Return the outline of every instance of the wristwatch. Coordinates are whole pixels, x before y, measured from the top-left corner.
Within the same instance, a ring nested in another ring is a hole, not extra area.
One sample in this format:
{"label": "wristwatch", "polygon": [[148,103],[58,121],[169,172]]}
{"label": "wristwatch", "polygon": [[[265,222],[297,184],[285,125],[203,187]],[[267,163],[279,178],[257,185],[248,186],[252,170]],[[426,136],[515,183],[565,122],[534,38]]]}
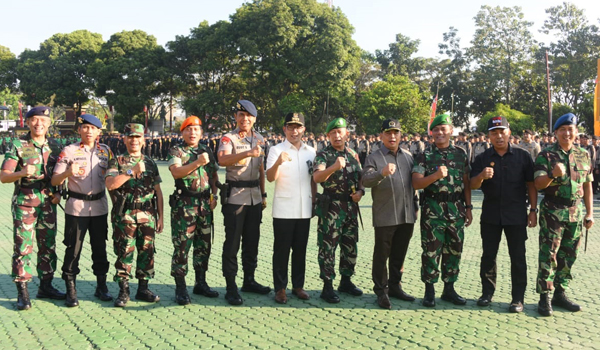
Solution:
{"label": "wristwatch", "polygon": [[539,208],[530,208],[530,212],[535,212],[536,214],[539,213]]}
{"label": "wristwatch", "polygon": [[262,198],[267,198],[267,193],[265,192],[266,193],[262,193]]}
{"label": "wristwatch", "polygon": [[126,175],[131,176],[133,176],[134,175],[132,169],[128,169],[126,172]]}
{"label": "wristwatch", "polygon": [[467,209],[471,209],[472,210],[473,209],[473,205],[471,204],[467,205],[465,205],[466,210]]}

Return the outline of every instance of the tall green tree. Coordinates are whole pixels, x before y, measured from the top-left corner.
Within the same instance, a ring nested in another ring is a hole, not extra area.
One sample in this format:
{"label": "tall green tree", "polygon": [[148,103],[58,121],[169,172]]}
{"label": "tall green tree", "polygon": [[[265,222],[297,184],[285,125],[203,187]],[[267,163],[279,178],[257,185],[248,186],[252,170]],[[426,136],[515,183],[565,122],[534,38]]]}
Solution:
{"label": "tall green tree", "polygon": [[155,98],[166,92],[161,83],[166,74],[164,68],[166,57],[164,48],[158,44],[155,37],[139,30],[125,31],[114,34],[102,47],[99,58],[91,68],[97,85],[96,90],[97,95],[105,97],[108,104],[114,106],[115,112],[120,115],[124,123],[133,121],[140,122],[144,121],[144,107],[146,106],[157,115],[160,108],[152,108],[155,104]]}
{"label": "tall green tree", "polygon": [[3,88],[5,89],[0,89],[0,106],[5,106],[10,109],[5,113],[4,111],[0,112],[0,119],[4,119],[6,114],[6,119],[14,120],[19,118],[18,103],[21,98],[20,94],[13,93],[12,91],[7,88]]}
{"label": "tall green tree", "polygon": [[597,60],[600,56],[600,35],[599,28],[595,25],[590,24],[585,15],[583,10],[568,2],[564,2],[560,5],[551,7],[546,10],[548,17],[545,21],[542,30],[546,34],[550,34],[555,40],[547,48],[550,54],[551,63],[550,67],[553,92],[553,99],[560,103],[570,105],[577,111],[579,106],[585,99],[585,95],[593,92]]}
{"label": "tall green tree", "polygon": [[4,88],[12,89],[16,86],[17,78],[16,72],[17,60],[15,55],[11,52],[9,48],[0,45],[0,89],[6,89]]}
{"label": "tall green tree", "polygon": [[312,0],[257,0],[244,4],[231,17],[231,26],[242,57],[248,64],[241,74],[247,85],[243,95],[255,102],[262,116],[256,123],[264,127],[280,126],[284,110],[289,109],[290,101],[297,101],[301,95],[308,110],[302,111],[310,119],[307,123],[317,125],[324,124],[322,109],[329,98],[328,110],[332,115],[347,116],[351,113],[354,81],[358,73],[361,51],[352,38],[353,29],[348,20],[339,8],[330,8],[325,4]]}
{"label": "tall green tree", "polygon": [[487,124],[489,119],[498,116],[504,116],[510,124],[510,128],[513,134],[522,134],[523,130],[528,129],[534,129],[534,122],[531,116],[525,114],[517,110],[512,109],[508,106],[501,103],[498,103],[493,110],[487,112],[482,118],[477,121],[477,130],[481,132],[487,132]]}
{"label": "tall green tree", "polygon": [[357,113],[360,117],[358,120],[360,128],[366,132],[375,134],[379,133],[382,121],[389,118],[399,119],[403,132],[421,132],[425,130],[427,125],[429,106],[427,100],[419,90],[418,86],[406,77],[398,75],[389,75],[384,80],[373,83],[368,90],[361,95],[357,107]]}
{"label": "tall green tree", "polygon": [[479,93],[473,96],[473,105],[480,116],[496,103],[501,102],[509,106],[513,103],[517,82],[520,76],[528,73],[527,68],[537,45],[529,29],[533,23],[525,20],[520,7],[493,7],[485,5],[480,10],[475,17],[476,32],[472,41],[472,46],[466,51],[476,65],[473,77]]}
{"label": "tall green tree", "polygon": [[19,57],[17,68],[20,89],[23,93],[23,98],[26,104],[34,105],[39,103],[61,105],[75,107],[78,113],[81,113],[81,108],[89,99],[90,92],[95,88],[94,83],[88,73],[88,67],[95,61],[103,43],[102,35],[84,30],[80,30],[65,34],[55,34],[41,44],[39,50],[26,50]]}

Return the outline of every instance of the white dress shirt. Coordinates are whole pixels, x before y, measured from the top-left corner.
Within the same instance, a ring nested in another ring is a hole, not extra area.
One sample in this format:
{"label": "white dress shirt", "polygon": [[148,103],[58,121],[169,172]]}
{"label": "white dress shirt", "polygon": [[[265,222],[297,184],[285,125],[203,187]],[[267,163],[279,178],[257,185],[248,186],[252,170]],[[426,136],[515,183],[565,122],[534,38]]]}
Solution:
{"label": "white dress shirt", "polygon": [[308,170],[312,168],[312,163],[316,155],[315,149],[303,143],[298,150],[287,140],[283,142],[270,148],[268,155],[266,169],[270,169],[275,163],[279,157],[281,153],[285,151],[290,157],[292,161],[284,161],[279,167],[279,175],[275,182],[275,188],[273,198],[272,218],[285,219],[310,219],[312,215],[311,175]]}

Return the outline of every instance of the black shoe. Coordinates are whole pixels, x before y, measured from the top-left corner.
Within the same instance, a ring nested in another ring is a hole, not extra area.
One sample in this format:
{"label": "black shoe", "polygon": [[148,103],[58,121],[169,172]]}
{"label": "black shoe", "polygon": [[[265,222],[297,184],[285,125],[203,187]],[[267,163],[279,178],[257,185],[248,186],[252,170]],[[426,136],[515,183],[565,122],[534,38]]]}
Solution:
{"label": "black shoe", "polygon": [[338,289],[339,292],[343,292],[354,296],[361,296],[363,293],[363,291],[354,285],[351,280],[350,276],[342,276]]}
{"label": "black shoe", "polygon": [[523,310],[524,309],[523,304],[521,301],[515,301],[513,300],[510,305],[509,308],[509,312],[512,313],[521,313]]}
{"label": "black shoe", "polygon": [[332,282],[333,281],[329,280],[324,282],[324,285],[320,298],[324,299],[326,302],[331,303],[339,303],[340,299],[333,289]]}
{"label": "black shoe", "polygon": [[477,304],[479,306],[486,307],[484,306],[489,306],[492,300],[492,296],[490,295],[486,295],[484,294],[478,299]]}
{"label": "black shoe", "polygon": [[380,307],[384,309],[391,309],[392,307],[391,303],[387,294],[384,293],[377,297],[377,302]]}
{"label": "black shoe", "polygon": [[389,288],[388,293],[389,297],[393,297],[404,301],[409,301],[411,302],[415,300],[415,297],[412,296],[403,291],[402,287],[400,283],[396,284],[393,284],[389,285]]}
{"label": "black shoe", "polygon": [[159,301],[160,297],[148,289],[148,280],[140,279],[139,278],[138,289],[136,293],[135,299],[138,300],[154,303]]}
{"label": "black shoe", "polygon": [[195,284],[193,291],[194,294],[201,295],[212,298],[218,297],[219,293],[216,291],[210,288],[206,282],[205,277],[205,270],[196,270],[195,275],[196,279]]}
{"label": "black shoe", "polygon": [[129,285],[127,280],[121,280],[123,281],[119,281],[119,284],[120,290],[118,295],[114,302],[114,306],[117,307],[125,307],[127,303],[130,299],[130,292]]}
{"label": "black shoe", "polygon": [[552,306],[557,306],[565,309],[572,312],[576,312],[581,311],[581,306],[571,301],[566,295],[564,290],[557,288],[551,301]]}
{"label": "black shoe", "polygon": [[260,284],[254,280],[254,276],[250,274],[251,275],[245,275],[244,278],[244,282],[242,286],[241,291],[244,292],[260,294],[267,294],[271,291],[270,287],[266,286],[264,286]]}
{"label": "black shoe", "polygon": [[76,289],[76,281],[74,277],[66,280],[65,279],[66,291],[66,298],[65,305],[68,307],[75,307],[79,306]]}
{"label": "black shoe", "polygon": [[551,305],[549,297],[547,293],[543,293],[545,294],[540,294],[540,300],[538,304],[538,313],[543,316],[552,316],[553,312],[552,305]]}
{"label": "black shoe", "polygon": [[453,286],[453,282],[447,282],[449,283],[445,283],[444,290],[442,294],[441,299],[448,302],[452,302],[455,305],[465,305],[466,303],[466,299],[462,297],[455,291]]}
{"label": "black shoe", "polygon": [[57,300],[66,300],[66,293],[61,292],[52,286],[52,278],[48,279],[40,279],[40,285],[36,297],[40,299],[47,298]]}
{"label": "black shoe", "polygon": [[243,304],[243,300],[238,292],[237,287],[233,288],[227,288],[225,296],[225,300],[231,305],[241,305]]}
{"label": "black shoe", "polygon": [[100,299],[102,301],[109,301],[113,300],[113,296],[109,293],[108,288],[106,284],[106,275],[101,275],[103,276],[97,276],[97,286],[94,295]]}
{"label": "black shoe", "polygon": [[176,296],[176,302],[180,305],[186,305],[191,304],[191,300],[188,293],[186,284],[185,280],[185,276],[177,276],[176,278],[175,276],[176,288],[175,292]]}
{"label": "black shoe", "polygon": [[426,287],[425,294],[423,300],[423,306],[428,307],[435,307],[436,303],[435,302],[435,291],[434,284],[432,283],[426,283]]}
{"label": "black shoe", "polygon": [[18,293],[17,298],[17,309],[20,310],[27,310],[31,308],[31,304],[26,282],[16,282],[17,289]]}

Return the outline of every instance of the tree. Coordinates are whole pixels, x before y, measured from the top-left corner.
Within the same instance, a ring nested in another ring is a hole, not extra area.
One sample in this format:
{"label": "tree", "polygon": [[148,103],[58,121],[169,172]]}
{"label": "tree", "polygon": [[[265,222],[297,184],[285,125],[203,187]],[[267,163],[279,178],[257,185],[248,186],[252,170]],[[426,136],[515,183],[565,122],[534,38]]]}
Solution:
{"label": "tree", "polygon": [[94,83],[88,74],[88,68],[96,59],[103,42],[101,35],[84,30],[80,30],[67,34],[56,34],[42,43],[38,51],[26,50],[20,55],[17,67],[19,86],[26,104],[33,105],[40,103],[50,105],[76,106],[77,114],[81,113],[81,108],[89,99],[89,94],[94,88]]}
{"label": "tree", "polygon": [[363,93],[359,100],[357,108],[359,126],[368,133],[379,133],[380,127],[382,121],[389,118],[398,119],[402,127],[402,132],[420,132],[426,130],[429,106],[425,98],[419,90],[417,85],[404,76],[398,76],[388,75],[385,80],[373,83],[369,89]]}
{"label": "tree", "polygon": [[477,114],[481,115],[497,102],[501,102],[509,106],[513,103],[517,82],[520,76],[528,73],[526,65],[531,59],[536,44],[529,29],[533,23],[526,21],[520,7],[492,7],[484,5],[475,17],[476,32],[472,41],[472,47],[467,50],[468,54],[473,60],[477,67],[473,77],[473,81],[479,94],[473,97],[473,101]]}
{"label": "tree", "polygon": [[[124,31],[112,35],[110,39],[103,45],[99,55],[99,60],[92,66],[91,70],[97,84],[96,93],[106,98],[107,103],[115,108],[115,112],[124,117],[124,123],[135,121],[144,122],[144,107],[155,105],[155,98],[165,92],[160,82],[167,75],[163,69],[166,58],[164,48],[157,44],[155,37],[140,30],[133,31]],[[161,106],[152,109],[157,116]]]}
{"label": "tree", "polygon": [[523,130],[527,129],[531,129],[535,130],[533,121],[531,117],[519,111],[513,109],[499,102],[492,111],[488,111],[482,118],[477,121],[477,130],[481,132],[487,132],[487,124],[490,119],[497,116],[502,116],[506,117],[510,125],[510,128],[513,134],[522,134]]}
{"label": "tree", "polygon": [[[19,114],[18,105],[19,101],[21,98],[21,94],[16,94],[12,92],[9,89],[5,88],[0,90],[0,105],[8,107],[10,109],[6,113],[6,119],[15,120],[19,118]],[[0,119],[4,119],[5,115],[3,110],[0,114]]]}
{"label": "tree", "polygon": [[302,94],[309,109],[301,112],[308,118],[307,124],[323,125],[325,121],[322,112],[324,103],[329,99],[328,109],[335,115],[348,116],[351,111],[354,80],[358,72],[359,62],[361,52],[352,37],[353,29],[348,20],[338,8],[330,8],[325,4],[312,0],[256,0],[243,5],[230,17],[233,35],[239,47],[241,57],[247,64],[241,74],[247,84],[243,95],[257,104],[260,115],[256,123],[263,127],[279,126],[282,114],[290,95]]}
{"label": "tree", "polygon": [[579,104],[585,100],[585,95],[593,92],[597,58],[600,54],[600,35],[599,28],[594,25],[590,25],[582,10],[572,4],[565,2],[558,6],[551,7],[545,11],[550,17],[545,21],[542,29],[543,33],[551,35],[558,40],[549,44],[548,48],[551,59],[551,80],[554,92],[553,98],[560,103],[571,105],[577,112]]}
{"label": "tree", "polygon": [[17,79],[16,75],[16,71],[17,61],[15,55],[11,52],[9,48],[0,45],[0,89],[6,89],[4,88],[13,89],[16,85]]}

